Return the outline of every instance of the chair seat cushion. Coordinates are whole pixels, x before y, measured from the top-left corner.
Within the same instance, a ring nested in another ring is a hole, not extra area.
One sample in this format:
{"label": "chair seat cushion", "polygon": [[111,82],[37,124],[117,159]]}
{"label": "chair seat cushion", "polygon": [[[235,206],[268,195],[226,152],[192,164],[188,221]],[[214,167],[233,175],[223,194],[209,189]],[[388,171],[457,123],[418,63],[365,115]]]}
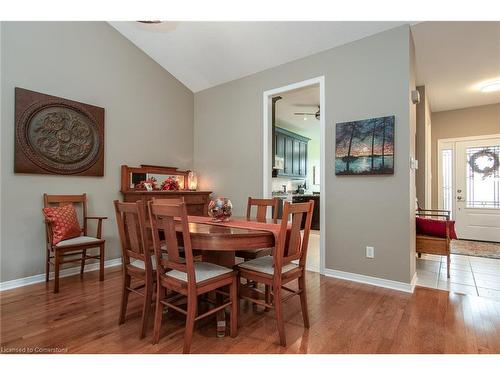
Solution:
{"label": "chair seat cushion", "polygon": [[[271,256],[264,256],[249,261],[238,264],[238,267],[250,270],[272,275],[274,274],[273,257]],[[298,268],[298,264],[290,263],[282,266],[282,273],[285,273],[294,269]]]}
{"label": "chair seat cushion", "polygon": [[[416,233],[422,235],[430,236],[433,237],[446,238],[446,228],[447,220],[442,220],[427,218],[420,217],[416,216]],[[455,228],[455,220],[448,220],[449,228],[449,235],[450,239],[457,239]]]}
{"label": "chair seat cushion", "polygon": [[271,255],[272,253],[273,248],[261,248],[263,249],[243,250],[239,250],[235,253],[237,257],[240,257],[246,259],[253,259],[264,256]]}
{"label": "chair seat cushion", "polygon": [[81,228],[79,224],[75,208],[71,203],[66,205],[53,207],[47,207],[43,208],[43,213],[45,217],[51,224],[50,226],[52,231],[52,244],[55,245],[65,240],[81,236]]}
{"label": "chair seat cushion", "polygon": [[[139,259],[136,259],[130,263],[130,265],[141,269],[145,270],[145,262]],[[152,268],[154,270],[156,270],[156,259],[155,254],[152,254],[151,256]]]}
{"label": "chair seat cushion", "polygon": [[[194,265],[196,281],[197,283],[229,273],[233,272],[233,270],[225,267],[210,263],[206,262],[195,262]],[[167,275],[182,281],[187,282],[187,273],[182,272],[177,270],[173,270],[166,272],[166,276]]]}
{"label": "chair seat cushion", "polygon": [[80,237],[75,237],[70,239],[64,240],[61,241],[56,244],[56,247],[63,247],[68,246],[83,245],[88,243],[99,242],[104,242],[102,241],[104,240],[93,237],[87,236],[78,236]]}

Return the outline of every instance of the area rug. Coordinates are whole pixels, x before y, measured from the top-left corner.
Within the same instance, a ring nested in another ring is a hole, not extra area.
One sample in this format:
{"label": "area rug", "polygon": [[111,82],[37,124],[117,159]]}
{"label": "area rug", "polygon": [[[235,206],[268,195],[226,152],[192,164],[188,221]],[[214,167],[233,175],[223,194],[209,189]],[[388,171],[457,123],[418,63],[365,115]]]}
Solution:
{"label": "area rug", "polygon": [[451,253],[454,254],[466,255],[473,256],[491,258],[500,259],[500,243],[486,242],[463,240],[451,240]]}

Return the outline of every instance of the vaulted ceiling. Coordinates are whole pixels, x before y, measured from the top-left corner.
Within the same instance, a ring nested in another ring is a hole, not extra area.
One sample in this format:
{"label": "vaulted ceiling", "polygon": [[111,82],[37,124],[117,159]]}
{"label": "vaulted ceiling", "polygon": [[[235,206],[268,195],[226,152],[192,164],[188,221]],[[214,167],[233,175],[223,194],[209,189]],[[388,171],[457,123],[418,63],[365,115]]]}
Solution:
{"label": "vaulted ceiling", "polygon": [[194,92],[196,92],[325,50],[366,37],[403,24],[405,22],[168,22],[147,25],[136,22],[110,22],[110,24]]}
{"label": "vaulted ceiling", "polygon": [[[399,26],[406,22],[336,22],[163,22],[159,24],[144,24],[137,22],[109,22],[112,26],[194,92],[199,91],[353,41]],[[500,92],[482,93],[477,86],[483,81],[500,78],[500,22],[422,22],[411,24],[415,43],[416,57],[417,84],[426,86],[432,111],[448,110],[500,102]]]}

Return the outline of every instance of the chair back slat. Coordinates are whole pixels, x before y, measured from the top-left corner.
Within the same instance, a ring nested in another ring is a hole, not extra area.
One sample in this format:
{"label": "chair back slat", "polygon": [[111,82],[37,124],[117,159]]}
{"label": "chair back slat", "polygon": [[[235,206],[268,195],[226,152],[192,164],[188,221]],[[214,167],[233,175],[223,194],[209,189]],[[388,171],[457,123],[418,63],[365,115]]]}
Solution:
{"label": "chair back slat", "polygon": [[268,207],[272,207],[272,215],[273,219],[277,219],[278,213],[278,207],[279,201],[277,198],[267,199],[256,199],[249,197],[247,205],[247,212],[246,216],[249,220],[251,217],[252,206],[257,208],[256,213],[256,219],[259,221],[263,221],[266,219]]}
{"label": "chair back slat", "polygon": [[[186,204],[183,202],[175,204],[160,204],[149,201],[148,205],[153,241],[153,245],[157,259],[157,269],[161,272],[157,275],[160,277],[166,273],[169,269],[172,269],[187,273],[188,285],[192,288],[196,286],[193,257],[186,208]],[[160,242],[160,233],[162,232],[165,239],[168,255],[168,260],[163,260],[157,256],[161,253]],[[185,259],[180,257],[180,252],[177,231],[179,225],[181,229],[183,246]]]}
{"label": "chair back slat", "polygon": [[153,203],[158,204],[178,204],[184,202],[184,197],[174,198],[159,198],[153,197],[152,199]]}
{"label": "chair back slat", "polygon": [[[59,207],[72,204],[78,212],[79,206],[82,210],[80,211],[82,218],[79,219],[80,228],[83,235],[87,235],[87,220],[84,219],[87,217],[87,199],[86,194],[74,195],[50,195],[46,193],[44,195],[44,207],[46,208],[55,206],[59,206]],[[83,226],[80,224],[83,220]]]}
{"label": "chair back slat", "polygon": [[[283,266],[295,260],[299,260],[299,266],[305,267],[310,230],[314,205],[314,200],[304,203],[295,203],[285,202],[283,213],[283,219],[281,225],[280,233],[274,254],[275,277],[281,278],[281,270]],[[306,215],[305,226],[304,224],[303,235],[301,232],[301,224],[303,215]],[[287,219],[291,214],[291,222],[290,227]]]}
{"label": "chair back slat", "polygon": [[145,268],[147,273],[152,272],[152,267],[150,246],[146,230],[145,207],[141,200],[134,203],[125,203],[115,200],[114,203],[117,223],[122,251],[123,262],[125,266],[130,264],[130,258],[141,260],[145,263]]}

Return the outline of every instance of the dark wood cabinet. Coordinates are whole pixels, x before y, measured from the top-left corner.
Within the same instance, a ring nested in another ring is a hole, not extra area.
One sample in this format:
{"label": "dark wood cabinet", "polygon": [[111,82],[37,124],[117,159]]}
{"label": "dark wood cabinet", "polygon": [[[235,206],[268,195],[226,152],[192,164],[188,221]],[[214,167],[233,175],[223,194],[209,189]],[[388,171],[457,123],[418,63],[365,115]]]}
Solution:
{"label": "dark wood cabinet", "polygon": [[307,176],[307,152],[308,142],[310,139],[284,129],[276,128],[275,130],[276,156],[283,158],[284,162],[283,169],[277,169],[277,177],[292,177],[301,178]]}
{"label": "dark wood cabinet", "polygon": [[[292,169],[293,165],[293,140],[291,137],[285,136],[285,150],[283,175],[291,175],[293,174]],[[280,175],[280,170],[278,170],[278,175]]]}
{"label": "dark wood cabinet", "polygon": [[[309,200],[314,200],[314,206],[311,227],[312,230],[320,230],[320,195],[297,195],[292,197],[292,203],[303,203],[311,201]],[[304,215],[302,219],[301,228],[304,228],[306,216]]]}
{"label": "dark wood cabinet", "polygon": [[[121,190],[124,202],[136,202],[140,200],[146,203],[154,198],[162,199],[167,198],[184,198],[188,215],[208,216],[208,207],[211,191],[196,191],[188,190],[188,179],[189,171],[180,171],[174,167],[169,167],[145,165],[138,167],[130,167],[122,164],[121,171]],[[175,179],[179,182],[180,190],[160,190],[158,188],[163,180],[170,177]],[[147,191],[141,187],[141,182],[151,177],[158,179],[157,184],[157,188],[151,191]]]}
{"label": "dark wood cabinet", "polygon": [[307,176],[307,143],[304,142],[300,142],[299,145],[300,149],[299,156],[299,175],[303,176]]}

